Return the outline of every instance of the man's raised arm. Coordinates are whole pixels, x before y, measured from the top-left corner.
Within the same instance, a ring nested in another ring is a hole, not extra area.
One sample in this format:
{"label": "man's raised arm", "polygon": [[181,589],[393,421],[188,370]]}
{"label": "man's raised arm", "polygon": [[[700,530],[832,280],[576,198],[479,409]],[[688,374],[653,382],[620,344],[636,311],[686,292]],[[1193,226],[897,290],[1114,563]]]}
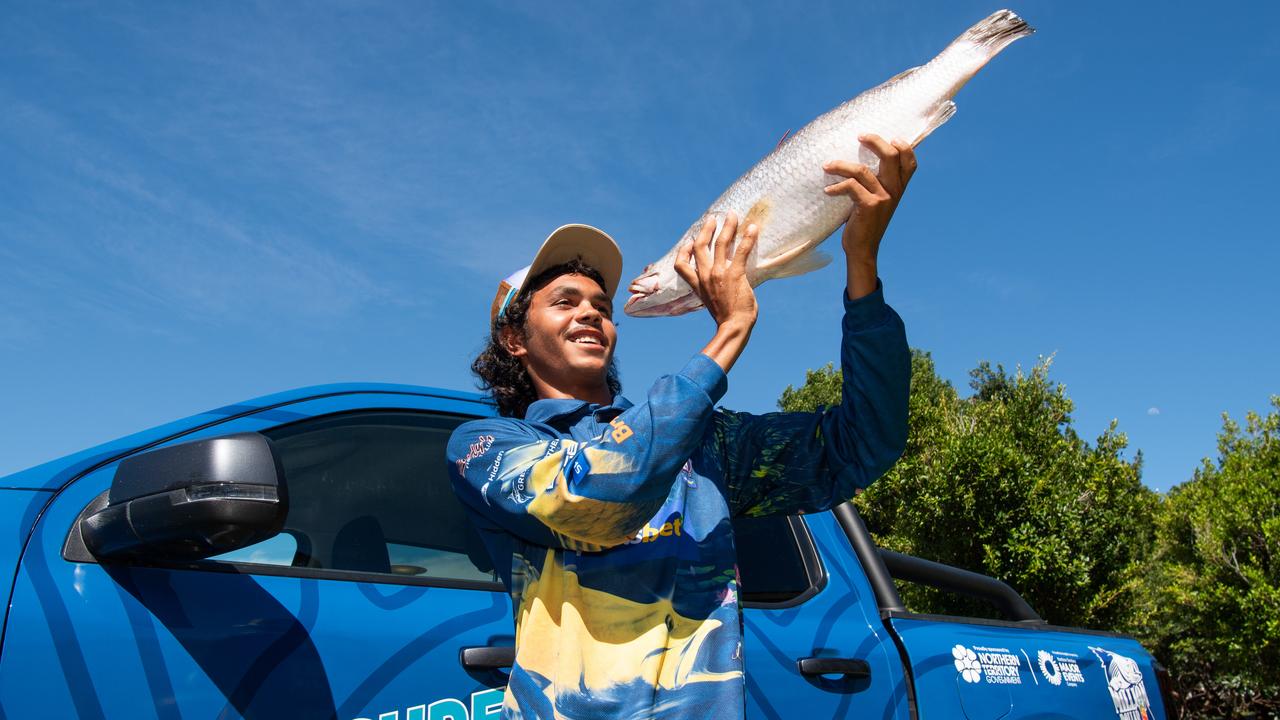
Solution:
{"label": "man's raised arm", "polygon": [[761,415],[721,412],[716,417],[715,435],[724,465],[731,511],[736,515],[759,515],[821,511],[843,502],[888,470],[905,449],[911,363],[903,322],[885,303],[878,277],[878,250],[887,226],[918,163],[910,145],[901,141],[888,142],[874,134],[859,139],[881,158],[878,175],[859,163],[830,162],[823,169],[843,178],[825,189],[829,195],[848,195],[854,204],[842,236],[847,272],[841,347],[842,395],[840,405],[819,413],[776,413]]}

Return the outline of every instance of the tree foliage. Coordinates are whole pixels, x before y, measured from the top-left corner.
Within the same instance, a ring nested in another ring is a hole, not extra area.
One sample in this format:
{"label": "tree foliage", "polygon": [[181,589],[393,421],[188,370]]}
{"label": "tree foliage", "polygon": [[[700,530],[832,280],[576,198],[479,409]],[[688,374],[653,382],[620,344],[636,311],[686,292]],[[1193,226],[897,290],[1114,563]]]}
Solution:
{"label": "tree foliage", "polygon": [[[1127,442],[1114,423],[1091,445],[1080,438],[1071,424],[1072,403],[1062,385],[1049,381],[1050,360],[1041,360],[1028,373],[983,363],[970,373],[972,394],[965,398],[937,375],[929,354],[913,350],[908,445],[898,464],[855,501],[880,545],[995,576],[1014,586],[1049,622],[1132,632],[1169,667],[1185,718],[1280,717],[1280,396],[1272,397],[1269,414],[1248,413],[1243,427],[1224,414],[1216,462],[1206,459],[1189,480],[1161,498],[1140,484],[1141,453],[1129,462],[1123,456]],[[807,373],[804,385],[785,389],[778,405],[785,410],[810,410],[840,402],[841,373],[830,365]],[[921,587],[900,587],[908,607],[916,611],[975,616],[990,615],[990,609],[979,602]]]}
{"label": "tree foliage", "polygon": [[[962,397],[951,384],[938,377],[929,354],[913,350],[908,445],[898,464],[857,499],[858,507],[881,546],[991,575],[1012,584],[1050,623],[1113,628],[1126,622],[1133,610],[1138,567],[1150,548],[1156,495],[1140,483],[1141,458],[1123,459],[1127,438],[1112,425],[1091,445],[1080,438],[1071,425],[1072,404],[1063,386],[1049,381],[1050,359],[1041,360],[1028,373],[982,363],[971,374],[972,396]],[[840,371],[830,367],[808,372],[804,386],[786,388],[778,404],[783,410],[810,410],[840,401]],[[921,587],[901,587],[904,600],[915,611],[979,616],[992,614],[989,606],[978,601]]]}
{"label": "tree foliage", "polygon": [[1196,717],[1280,716],[1280,396],[1273,396],[1269,414],[1248,413],[1244,428],[1224,414],[1216,464],[1206,458],[1191,480],[1171,490],[1158,515],[1156,541],[1143,596],[1144,617],[1138,631],[1170,669],[1183,694],[1185,707]]}

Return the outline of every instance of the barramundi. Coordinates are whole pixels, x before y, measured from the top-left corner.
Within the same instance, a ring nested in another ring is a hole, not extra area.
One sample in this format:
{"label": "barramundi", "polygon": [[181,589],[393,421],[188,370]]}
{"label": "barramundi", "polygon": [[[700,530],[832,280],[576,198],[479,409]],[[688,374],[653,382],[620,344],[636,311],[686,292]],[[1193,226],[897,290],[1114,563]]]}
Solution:
{"label": "barramundi", "polygon": [[717,219],[717,233],[726,212],[733,211],[739,219],[739,234],[751,224],[759,226],[758,241],[746,268],[752,287],[770,279],[795,276],[816,270],[830,262],[831,257],[816,248],[848,218],[854,201],[846,195],[830,197],[822,189],[845,178],[823,171],[826,161],[843,160],[862,163],[878,173],[879,158],[856,140],[860,135],[875,134],[890,140],[899,139],[917,145],[956,112],[952,98],[967,81],[1010,43],[1035,31],[1013,11],[1000,10],[967,30],[928,63],[905,71],[825,113],[788,138],[732,184],[684,234],[676,246],[632,281],[625,313],[634,316],[682,315],[702,307],[700,299],[673,268],[679,249],[694,239],[709,214]]}

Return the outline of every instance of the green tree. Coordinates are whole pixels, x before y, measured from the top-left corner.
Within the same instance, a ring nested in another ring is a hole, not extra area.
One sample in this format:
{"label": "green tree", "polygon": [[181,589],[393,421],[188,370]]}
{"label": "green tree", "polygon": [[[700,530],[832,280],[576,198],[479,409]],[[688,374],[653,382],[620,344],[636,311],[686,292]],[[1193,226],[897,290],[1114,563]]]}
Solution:
{"label": "green tree", "polygon": [[[1063,386],[1049,381],[1050,359],[1043,359],[1026,373],[983,363],[971,373],[972,396],[962,398],[952,385],[938,377],[929,353],[913,350],[908,445],[898,464],[856,500],[877,542],[886,547],[995,576],[1011,584],[1051,623],[1112,628],[1126,624],[1133,609],[1140,562],[1149,553],[1156,496],[1140,482],[1141,457],[1124,460],[1127,439],[1113,424],[1091,445],[1078,436],[1071,424],[1072,403]],[[808,373],[801,388],[787,387],[778,403],[783,410],[810,410],[839,401],[840,372],[829,366]],[[916,611],[968,615],[990,615],[990,607],[978,601],[917,586],[901,587],[907,606]]]}
{"label": "green tree", "polygon": [[1244,428],[1224,414],[1216,464],[1206,458],[1191,480],[1171,490],[1159,511],[1154,556],[1143,597],[1145,614],[1139,632],[1169,668],[1182,693],[1184,708],[1194,717],[1280,717],[1280,396],[1272,396],[1269,414],[1248,413]]}

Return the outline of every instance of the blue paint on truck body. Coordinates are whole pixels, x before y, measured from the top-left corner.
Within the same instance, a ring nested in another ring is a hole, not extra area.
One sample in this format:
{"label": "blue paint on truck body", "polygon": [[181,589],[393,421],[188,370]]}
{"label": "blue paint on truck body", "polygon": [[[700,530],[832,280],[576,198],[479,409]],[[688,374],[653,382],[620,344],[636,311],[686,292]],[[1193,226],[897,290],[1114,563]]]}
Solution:
{"label": "blue paint on truck body", "polygon": [[[0,479],[0,584],[7,597],[0,646],[0,717],[158,718],[217,717],[400,720],[482,720],[499,717],[505,676],[501,668],[463,667],[460,651],[511,645],[512,605],[456,508],[435,444],[466,419],[493,415],[492,406],[476,394],[405,385],[343,384],[299,389],[219,408],[135,434]],[[1067,628],[883,612],[845,531],[828,512],[793,520],[782,518],[762,530],[769,562],[743,566],[744,593],[753,579],[761,592],[744,598],[747,716],[763,718],[1121,718],[1131,720],[1167,717],[1149,654],[1131,638]],[[263,432],[279,450],[292,497],[285,533],[250,548],[199,563],[98,563],[74,553],[77,519],[108,489],[121,459],[165,445],[242,432]],[[808,676],[797,669],[803,657],[862,660],[870,674]]]}

